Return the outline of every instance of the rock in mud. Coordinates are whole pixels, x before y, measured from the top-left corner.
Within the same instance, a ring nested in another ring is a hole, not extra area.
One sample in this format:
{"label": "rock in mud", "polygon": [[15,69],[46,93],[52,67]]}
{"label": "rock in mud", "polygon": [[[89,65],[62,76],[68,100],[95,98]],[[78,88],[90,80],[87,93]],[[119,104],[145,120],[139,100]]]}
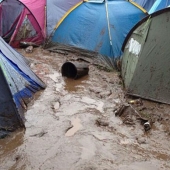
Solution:
{"label": "rock in mud", "polygon": [[33,51],[33,46],[29,46],[25,49],[26,53],[32,53]]}
{"label": "rock in mud", "polygon": [[53,104],[53,108],[55,111],[59,109],[60,105],[60,104],[61,103],[57,102]]}
{"label": "rock in mud", "polygon": [[96,125],[99,126],[109,126],[109,122],[106,120],[104,120],[100,118],[96,120]]}
{"label": "rock in mud", "polygon": [[103,90],[104,89],[94,87],[90,87],[89,89],[90,91],[96,93],[94,94],[98,94],[102,92]]}
{"label": "rock in mud", "polygon": [[147,142],[145,138],[141,137],[142,138],[137,138],[137,142],[140,144],[147,144]]}
{"label": "rock in mud", "polygon": [[100,98],[105,98],[111,95],[112,93],[110,89],[109,91],[105,91],[100,93],[99,96],[100,94]]}

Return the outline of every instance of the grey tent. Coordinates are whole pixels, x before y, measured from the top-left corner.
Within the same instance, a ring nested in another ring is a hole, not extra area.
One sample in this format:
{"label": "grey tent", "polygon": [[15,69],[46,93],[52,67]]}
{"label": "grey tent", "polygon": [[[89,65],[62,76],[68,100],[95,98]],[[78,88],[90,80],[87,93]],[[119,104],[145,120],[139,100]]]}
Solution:
{"label": "grey tent", "polygon": [[44,83],[35,75],[28,65],[25,58],[11,47],[0,37],[0,84],[1,82],[0,89],[0,130],[7,130],[12,131],[20,127],[24,127],[24,112],[26,108],[28,101],[33,97],[34,93],[46,87]]}
{"label": "grey tent", "polygon": [[47,36],[50,36],[56,28],[55,28],[63,18],[67,15],[68,11],[73,10],[75,5],[76,5],[83,2],[81,1],[83,0],[68,0],[70,1],[66,0],[48,0],[46,1],[47,7]]}
{"label": "grey tent", "polygon": [[169,32],[170,28],[170,7],[165,9],[161,10],[152,14],[148,16],[142,20],[136,25],[132,29],[127,36],[124,42],[122,49],[124,53],[122,57],[122,67],[121,72],[124,82],[124,84],[128,94],[156,101],[170,104],[170,46],[169,48],[170,40]]}

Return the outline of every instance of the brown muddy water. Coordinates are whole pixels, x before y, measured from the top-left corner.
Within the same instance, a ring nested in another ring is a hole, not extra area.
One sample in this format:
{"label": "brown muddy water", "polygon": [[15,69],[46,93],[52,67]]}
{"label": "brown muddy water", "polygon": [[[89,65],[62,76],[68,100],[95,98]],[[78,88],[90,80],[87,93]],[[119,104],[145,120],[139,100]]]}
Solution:
{"label": "brown muddy water", "polygon": [[130,98],[125,97],[120,78],[118,72],[107,72],[100,70],[95,66],[90,63],[89,70],[89,74],[81,79],[75,80],[62,77],[60,69],[62,65],[65,61],[74,57],[74,54],[66,55],[55,53],[51,53],[40,48],[36,48],[33,53],[26,54],[24,50],[18,50],[30,60],[30,66],[35,73],[46,83],[47,87],[45,90],[37,94],[33,102],[31,102],[25,115],[26,119],[25,125],[26,129],[15,132],[10,136],[4,139],[0,140],[0,170],[145,170],[166,170],[170,169],[170,115],[170,107],[167,105],[142,100],[142,106],[133,106],[137,109],[142,111],[143,115],[151,118],[153,123],[151,129],[145,133],[144,127],[135,119],[130,123],[125,122],[121,117],[116,117],[115,113],[122,103],[127,102]]}

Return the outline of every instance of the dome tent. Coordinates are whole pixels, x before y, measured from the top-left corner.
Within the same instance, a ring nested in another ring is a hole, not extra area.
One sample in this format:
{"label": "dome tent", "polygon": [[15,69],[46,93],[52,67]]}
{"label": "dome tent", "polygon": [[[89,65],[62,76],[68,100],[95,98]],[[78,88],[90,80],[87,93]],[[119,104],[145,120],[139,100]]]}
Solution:
{"label": "dome tent", "polygon": [[23,127],[25,119],[24,118],[24,112],[26,108],[27,104],[32,97],[33,97],[34,93],[46,87],[44,83],[35,75],[28,65],[25,58],[20,54],[17,52],[0,37],[0,83],[1,81],[0,90],[0,130],[8,130],[12,131],[20,127]]}
{"label": "dome tent", "polygon": [[[66,12],[64,16],[60,20],[56,22],[56,25],[52,34],[50,34],[50,38],[48,42],[52,46],[58,43],[91,51],[96,52],[111,59],[113,61],[121,56],[122,52],[121,51],[121,47],[124,40],[130,29],[140,20],[147,15],[146,11],[142,8],[139,8],[130,2],[123,0],[112,0],[106,1],[102,0],[96,1],[92,1],[83,1],[79,2]],[[48,6],[47,8],[47,15],[48,13]]]}
{"label": "dome tent", "polygon": [[169,79],[170,71],[169,67],[170,63],[170,54],[169,47],[170,39],[169,34],[170,26],[169,22],[170,14],[170,8],[165,8],[154,13],[145,18],[135,25],[131,30],[127,36],[123,44],[122,51],[124,52],[122,56],[122,67],[121,72],[127,94],[144,98],[164,103],[170,104],[170,77]]}
{"label": "dome tent", "polygon": [[46,1],[44,0],[3,0],[0,4],[0,36],[6,40],[11,46],[15,47],[19,47],[22,41],[27,42],[31,42],[37,45],[40,45],[44,40],[46,36],[46,26],[45,22],[46,22],[45,18],[46,8]]}

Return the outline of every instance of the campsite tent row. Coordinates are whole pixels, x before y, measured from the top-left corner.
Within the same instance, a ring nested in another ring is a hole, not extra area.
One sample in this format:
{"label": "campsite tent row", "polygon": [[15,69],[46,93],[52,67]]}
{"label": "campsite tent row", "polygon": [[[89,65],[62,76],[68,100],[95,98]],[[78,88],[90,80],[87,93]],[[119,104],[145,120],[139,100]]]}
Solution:
{"label": "campsite tent row", "polygon": [[46,34],[47,32],[48,42],[52,42],[51,44],[61,43],[62,44],[73,46],[83,49],[94,51],[105,56],[111,57],[112,60],[121,56],[121,46],[127,34],[135,24],[147,15],[146,11],[142,8],[136,6],[130,2],[123,0],[88,0],[90,1],[74,0],[70,1],[66,0],[46,0],[9,0],[5,1],[2,1],[0,8],[0,16],[1,20],[0,25],[0,34],[12,47],[17,47],[24,42],[31,42],[37,44],[41,44],[46,38]]}
{"label": "campsite tent row", "polygon": [[[31,42],[37,44],[41,44],[46,38],[46,5],[45,0],[4,0],[0,6],[0,35],[11,45],[10,47],[1,37],[0,40],[0,80],[1,84],[0,89],[0,130],[7,130],[12,131],[20,127],[24,126],[24,113],[27,103],[33,96],[35,92],[45,88],[45,84],[34,74],[30,68],[26,59],[11,47],[18,47],[23,42]],[[92,2],[85,2],[78,0],[74,0],[70,1],[66,0],[47,0],[47,29],[48,35],[52,35],[51,39],[54,43],[58,41],[64,44],[65,42],[70,45],[74,45],[79,47],[98,52],[111,57],[114,56],[116,57],[121,55],[120,50],[125,37],[129,30],[141,19],[146,16],[146,13],[129,2],[121,0],[116,0]],[[58,35],[67,33],[66,37],[57,37]],[[123,7],[127,10],[122,10]]]}
{"label": "campsite tent row", "polygon": [[[131,1],[121,0],[73,0],[71,1],[63,0],[5,0],[0,3],[0,34],[12,47],[18,47],[25,42],[31,42],[37,45],[42,44],[47,38],[51,45],[58,43],[73,46],[83,49],[94,51],[104,56],[107,56],[114,60],[122,55],[121,47],[126,36],[132,27],[143,18],[147,15],[145,10]],[[146,6],[150,6],[159,1],[157,0],[133,0],[142,5],[142,2]]]}

